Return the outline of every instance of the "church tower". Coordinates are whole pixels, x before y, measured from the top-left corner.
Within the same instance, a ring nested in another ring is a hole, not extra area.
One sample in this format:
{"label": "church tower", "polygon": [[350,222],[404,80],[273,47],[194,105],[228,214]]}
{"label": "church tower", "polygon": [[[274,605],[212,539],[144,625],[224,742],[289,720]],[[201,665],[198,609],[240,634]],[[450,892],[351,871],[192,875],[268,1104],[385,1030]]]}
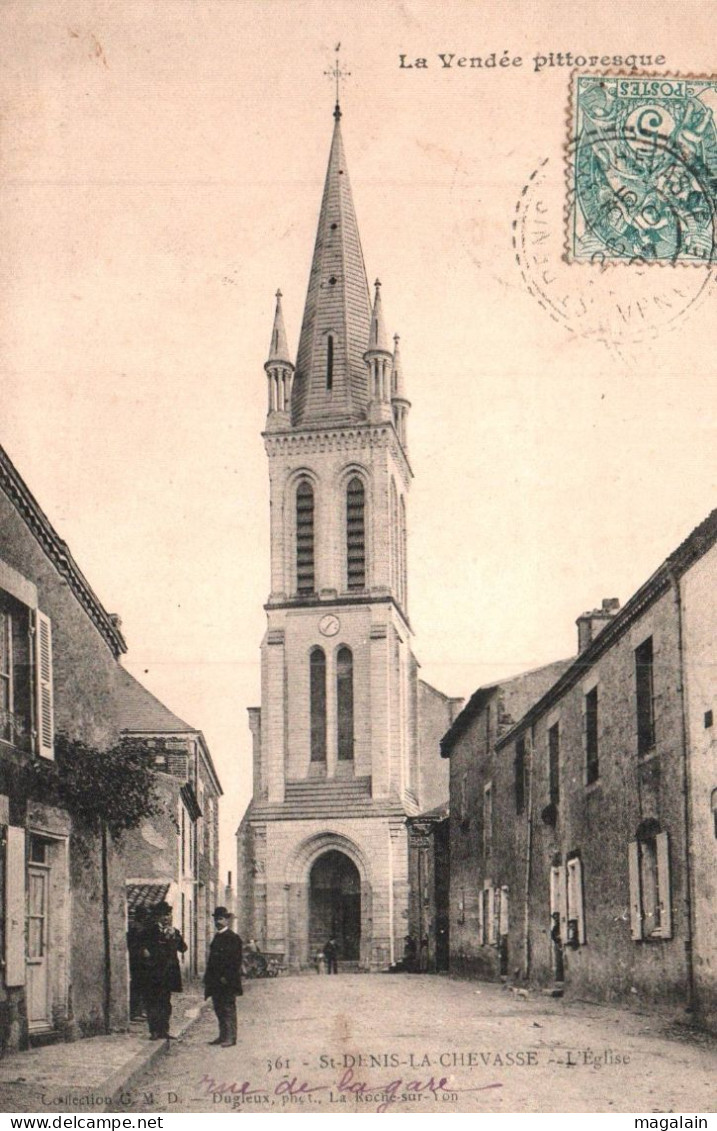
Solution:
{"label": "church tower", "polygon": [[[406,536],[407,500],[412,475],[407,448],[407,399],[396,337],[391,350],[385,327],[380,282],[370,294],[350,185],[338,103],[295,367],[290,359],[279,291],[265,370],[268,388],[265,442],[270,475],[271,587],[266,605],[267,627],[261,650],[261,707],[249,710],[254,746],[253,799],[239,829],[240,929],[267,951],[281,953],[289,967],[304,967],[333,934],[341,963],[361,969],[381,969],[403,954],[408,902],[408,845],[405,818],[437,798],[422,786],[418,730],[419,686],[408,617]],[[439,733],[451,722],[440,717]]]}

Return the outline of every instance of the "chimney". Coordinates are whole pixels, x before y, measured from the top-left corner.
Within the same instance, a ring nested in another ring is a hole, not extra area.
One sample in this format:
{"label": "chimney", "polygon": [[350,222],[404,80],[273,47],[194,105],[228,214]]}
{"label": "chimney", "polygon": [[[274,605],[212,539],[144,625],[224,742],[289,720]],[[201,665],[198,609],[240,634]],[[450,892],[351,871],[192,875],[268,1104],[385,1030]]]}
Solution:
{"label": "chimney", "polygon": [[601,608],[585,612],[578,617],[576,623],[578,627],[578,654],[582,654],[607,624],[616,614],[621,606],[618,598],[604,598]]}

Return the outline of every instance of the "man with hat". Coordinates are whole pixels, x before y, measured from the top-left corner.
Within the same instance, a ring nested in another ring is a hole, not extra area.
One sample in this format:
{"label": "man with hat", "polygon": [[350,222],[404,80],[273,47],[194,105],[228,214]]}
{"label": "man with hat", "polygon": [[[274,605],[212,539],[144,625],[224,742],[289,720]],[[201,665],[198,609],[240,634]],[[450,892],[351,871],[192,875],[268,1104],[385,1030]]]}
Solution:
{"label": "man with hat", "polygon": [[172,924],[172,907],[165,902],[160,902],[151,909],[152,923],[143,933],[140,957],[143,968],[142,977],[145,1005],[151,1040],[170,1039],[169,1027],[172,1010],[171,999],[172,992],[182,992],[182,979],[178,955],[187,952],[187,946],[180,933]]}
{"label": "man with hat", "polygon": [[233,917],[226,907],[218,906],[213,913],[216,933],[211,943],[204,979],[205,999],[211,997],[219,1028],[219,1036],[209,1043],[226,1048],[236,1045],[237,1029],[236,996],[243,993],[241,979],[242,953],[242,940],[228,925]]}

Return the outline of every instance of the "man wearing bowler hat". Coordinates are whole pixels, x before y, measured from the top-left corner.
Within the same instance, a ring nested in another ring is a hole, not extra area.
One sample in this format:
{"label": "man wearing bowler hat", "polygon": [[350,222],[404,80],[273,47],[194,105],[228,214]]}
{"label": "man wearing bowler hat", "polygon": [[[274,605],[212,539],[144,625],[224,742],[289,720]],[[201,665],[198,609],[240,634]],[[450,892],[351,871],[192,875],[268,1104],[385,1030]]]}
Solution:
{"label": "man wearing bowler hat", "polygon": [[209,1044],[226,1048],[236,1045],[237,1029],[236,996],[243,993],[241,980],[242,942],[239,936],[230,929],[230,922],[233,917],[226,907],[218,906],[213,913],[216,932],[211,944],[204,979],[205,999],[211,997],[219,1028],[219,1036]]}

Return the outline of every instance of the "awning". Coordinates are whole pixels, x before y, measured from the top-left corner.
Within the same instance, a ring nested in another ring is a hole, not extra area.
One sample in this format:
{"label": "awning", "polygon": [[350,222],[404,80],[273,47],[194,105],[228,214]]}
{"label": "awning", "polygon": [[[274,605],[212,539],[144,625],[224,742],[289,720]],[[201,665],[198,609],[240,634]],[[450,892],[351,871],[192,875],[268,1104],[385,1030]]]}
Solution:
{"label": "awning", "polygon": [[138,909],[150,908],[165,900],[170,887],[169,883],[148,883],[144,884],[127,884],[126,893],[128,912],[130,916],[134,915]]}

